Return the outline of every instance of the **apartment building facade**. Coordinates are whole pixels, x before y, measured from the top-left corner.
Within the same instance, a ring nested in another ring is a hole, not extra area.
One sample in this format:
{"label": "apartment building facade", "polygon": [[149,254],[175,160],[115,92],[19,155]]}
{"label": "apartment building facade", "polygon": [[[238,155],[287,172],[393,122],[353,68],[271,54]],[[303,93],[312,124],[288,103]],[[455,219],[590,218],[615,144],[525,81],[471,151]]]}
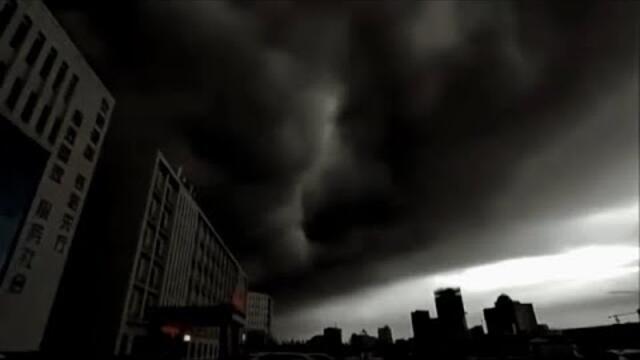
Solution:
{"label": "apartment building facade", "polygon": [[60,26],[40,1],[0,0],[0,320],[0,351],[9,352],[38,351],[83,207],[115,103],[113,98]]}
{"label": "apartment building facade", "polygon": [[[185,310],[206,311],[221,305],[231,305],[238,315],[238,324],[244,325],[243,315],[246,311],[247,278],[240,265],[226,246],[196,202],[193,196],[193,188],[187,184],[180,170],[174,171],[164,157],[158,152],[147,199],[146,211],[141,223],[137,248],[132,268],[123,312],[114,351],[118,355],[134,355],[148,352],[148,348],[156,346],[152,333],[154,329],[149,312],[159,313]],[[182,331],[188,334],[184,354],[184,359],[216,359],[229,347],[221,344],[221,336],[232,330],[220,328],[227,326],[216,321],[210,324],[189,325],[189,320],[182,318],[181,323],[190,326]],[[235,332],[243,326],[235,326]],[[239,334],[235,334],[235,338],[239,339]]]}
{"label": "apartment building facade", "polygon": [[272,297],[266,294],[257,292],[249,292],[247,304],[247,329],[254,331],[261,331],[268,335],[272,333],[273,311],[274,305]]}

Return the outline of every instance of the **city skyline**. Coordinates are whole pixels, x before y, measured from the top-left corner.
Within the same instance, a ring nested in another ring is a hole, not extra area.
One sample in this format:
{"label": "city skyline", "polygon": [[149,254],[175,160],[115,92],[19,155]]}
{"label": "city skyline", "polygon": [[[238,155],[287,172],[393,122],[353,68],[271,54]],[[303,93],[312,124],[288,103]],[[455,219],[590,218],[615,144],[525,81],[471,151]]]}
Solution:
{"label": "city skyline", "polygon": [[[539,323],[554,329],[591,327],[639,319],[626,317],[640,308],[639,142],[640,78],[638,51],[639,2],[567,2],[423,1],[407,2],[133,1],[114,4],[48,0],[0,0],[0,144],[2,155],[0,186],[0,317],[10,320],[0,328],[2,351],[38,351],[42,347],[125,355],[160,354],[228,359],[243,353],[244,329],[254,328],[254,343],[271,347],[273,340],[314,339],[316,346],[339,351],[338,336],[348,342],[351,333],[361,353],[375,347],[369,334],[410,339],[413,310],[427,310],[449,345],[469,343],[490,314],[494,332],[531,335]],[[68,329],[85,326],[77,346],[66,347]],[[247,317],[246,296],[250,290],[256,297]],[[93,315],[93,324],[73,314]]]}
{"label": "city skyline", "polygon": [[[410,311],[417,309],[426,309],[434,317],[437,313],[432,294],[436,289],[460,285],[467,311],[468,328],[482,324],[486,330],[483,310],[493,306],[497,296],[504,293],[520,300],[533,303],[539,323],[558,329],[613,324],[616,320],[611,315],[634,312],[638,304],[633,289],[637,285],[638,267],[633,262],[638,260],[638,248],[631,246],[602,246],[584,248],[563,254],[508,260],[519,264],[520,269],[552,263],[566,263],[571,259],[582,258],[587,260],[575,268],[572,274],[566,274],[550,284],[548,278],[529,279],[529,285],[514,283],[504,286],[498,279],[497,284],[477,285],[477,277],[490,271],[505,271],[514,266],[502,263],[483,265],[421,278],[415,278],[385,287],[368,289],[329,300],[302,313],[295,313],[291,316],[280,315],[281,325],[274,330],[283,340],[296,339],[301,340],[309,338],[318,331],[313,324],[290,332],[286,330],[289,321],[316,324],[318,318],[325,317],[326,321],[320,321],[318,326],[328,326],[335,323],[347,333],[357,333],[363,329],[373,334],[377,327],[388,324],[397,338],[412,338]],[[610,252],[613,263],[599,267],[593,263],[597,257]],[[599,278],[610,281],[605,288],[590,288],[589,281]],[[331,319],[343,319],[356,308],[360,309],[350,323]],[[624,322],[637,321],[636,314],[620,318]],[[552,288],[549,295],[540,295],[541,288]],[[385,307],[390,310],[386,315],[381,309]],[[467,273],[467,277],[464,282],[460,281]],[[465,284],[469,286],[469,291],[465,291]]]}

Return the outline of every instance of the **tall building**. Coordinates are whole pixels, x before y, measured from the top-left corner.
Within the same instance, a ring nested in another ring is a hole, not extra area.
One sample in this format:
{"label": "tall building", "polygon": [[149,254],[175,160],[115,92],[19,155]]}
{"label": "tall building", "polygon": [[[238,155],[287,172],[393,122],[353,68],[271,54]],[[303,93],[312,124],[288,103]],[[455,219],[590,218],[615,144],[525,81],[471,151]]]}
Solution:
{"label": "tall building", "polygon": [[422,358],[430,354],[432,355],[439,350],[442,334],[439,328],[439,319],[430,317],[429,311],[425,310],[416,310],[411,313],[411,317],[414,337],[414,349]]}
{"label": "tall building", "polygon": [[512,300],[509,296],[502,294],[497,299],[495,303],[495,307],[484,309],[484,314],[489,335],[511,335],[526,334],[534,332],[538,327],[536,316],[532,304],[524,304]]}
{"label": "tall building", "polygon": [[273,300],[269,295],[256,292],[249,292],[247,300],[247,330],[252,331],[260,331],[267,335],[270,335],[272,330],[273,312]]}
{"label": "tall building", "polygon": [[42,339],[67,258],[86,199],[114,105],[113,98],[60,26],[40,1],[0,0],[0,174],[0,288],[0,351],[15,352],[40,351]]}
{"label": "tall building", "polygon": [[[232,353],[237,352],[245,322],[247,287],[246,275],[194,199],[192,186],[187,183],[180,170],[175,171],[159,152],[150,170],[145,192],[141,192],[130,198],[131,207],[115,218],[123,224],[109,229],[103,234],[97,234],[88,227],[86,236],[95,235],[91,240],[110,244],[105,251],[92,255],[102,256],[100,269],[93,269],[93,273],[103,275],[108,284],[93,285],[88,299],[79,300],[74,295],[58,300],[58,321],[47,330],[52,351],[61,352],[73,343],[82,344],[86,353],[98,355],[143,356],[157,355],[172,351],[179,351],[182,358],[228,358]],[[77,289],[85,277],[82,273],[87,263],[78,263],[74,269],[69,269],[67,287]],[[66,320],[79,311],[91,311],[94,318],[69,324]],[[66,336],[73,327],[83,325],[85,333],[72,340]],[[87,308],[86,301],[94,304]]]}
{"label": "tall building", "polygon": [[255,292],[249,292],[247,299],[247,316],[246,337],[245,342],[246,348],[257,351],[262,349],[272,341],[273,304],[273,300],[269,295]]}
{"label": "tall building", "polygon": [[416,310],[411,313],[411,319],[414,339],[419,340],[426,339],[430,332],[431,320],[430,316],[429,311],[425,310]]}
{"label": "tall building", "polygon": [[337,327],[326,327],[323,331],[324,340],[330,349],[338,349],[342,346],[343,342],[342,335],[342,330]]}
{"label": "tall building", "polygon": [[383,326],[385,327],[378,328],[378,341],[382,344],[388,345],[393,344],[392,330],[391,329],[388,325]]}
{"label": "tall building", "polygon": [[460,289],[458,288],[443,288],[445,289],[440,289],[435,292],[435,301],[440,328],[445,336],[451,339],[464,339],[468,334],[468,330],[466,320],[466,315]]}

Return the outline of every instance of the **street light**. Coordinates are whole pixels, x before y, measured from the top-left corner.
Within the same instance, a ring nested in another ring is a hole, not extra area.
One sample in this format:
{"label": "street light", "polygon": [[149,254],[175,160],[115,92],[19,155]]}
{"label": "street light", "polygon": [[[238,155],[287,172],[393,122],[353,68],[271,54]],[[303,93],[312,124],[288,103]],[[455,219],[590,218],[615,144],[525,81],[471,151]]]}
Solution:
{"label": "street light", "polygon": [[191,335],[189,334],[184,334],[183,339],[184,342],[190,342],[191,340]]}

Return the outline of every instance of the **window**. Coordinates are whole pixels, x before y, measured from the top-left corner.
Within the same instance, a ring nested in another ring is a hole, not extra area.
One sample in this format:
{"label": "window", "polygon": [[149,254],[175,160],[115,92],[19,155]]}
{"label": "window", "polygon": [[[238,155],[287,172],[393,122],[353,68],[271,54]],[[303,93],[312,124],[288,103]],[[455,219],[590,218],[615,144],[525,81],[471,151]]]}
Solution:
{"label": "window", "polygon": [[143,243],[143,247],[148,250],[152,248],[153,244],[154,236],[154,232],[152,228],[151,227],[147,227],[144,234]]}
{"label": "window", "polygon": [[212,256],[215,263],[216,261],[216,264],[219,257],[220,250],[216,242],[214,242],[213,249],[213,254]]}
{"label": "window", "polygon": [[93,129],[91,133],[91,135],[90,139],[92,143],[96,145],[99,143],[100,139],[100,134],[97,129]]}
{"label": "window", "polygon": [[71,126],[69,126],[66,131],[66,133],[64,138],[72,147],[74,144],[77,136],[77,132],[75,128]]}
{"label": "window", "polygon": [[71,79],[65,93],[64,99],[67,103],[70,101],[74,94],[79,80],[78,75],[74,74]]}
{"label": "window", "polygon": [[164,182],[165,178],[163,174],[160,172],[158,172],[156,178],[155,187],[155,191],[161,194],[164,186]]}
{"label": "window", "polygon": [[143,282],[147,279],[148,275],[149,267],[149,261],[146,257],[142,256],[138,264],[137,276],[137,280]]}
{"label": "window", "polygon": [[24,86],[24,82],[20,77],[16,77],[12,86],[10,93],[5,102],[7,106],[10,110],[14,109],[20,96]]}
{"label": "window", "polygon": [[42,32],[39,32],[36,38],[33,42],[31,47],[27,55],[25,61],[26,59],[27,64],[32,65],[36,62],[37,59],[40,54],[45,42],[45,37]]}
{"label": "window", "polygon": [[77,211],[80,205],[81,199],[76,193],[72,193],[69,198],[67,205],[69,209],[70,209],[73,211]]}
{"label": "window", "polygon": [[73,115],[72,118],[72,122],[75,126],[79,128],[82,125],[83,121],[83,115],[80,111],[76,110],[75,110]]}
{"label": "window", "polygon": [[70,157],[71,151],[71,150],[67,145],[63,144],[62,144],[58,152],[58,157],[62,162],[67,163]]}
{"label": "window", "polygon": [[107,114],[109,110],[110,107],[109,104],[106,99],[103,98],[101,102],[101,112],[105,114]]}
{"label": "window", "polygon": [[171,186],[168,186],[166,192],[166,201],[170,204],[172,203],[173,197],[173,190]]}
{"label": "window", "polygon": [[134,289],[131,295],[131,297],[129,305],[129,315],[132,317],[138,317],[141,311],[143,294],[141,293],[143,292],[138,289]]}
{"label": "window", "polygon": [[59,117],[56,117],[50,133],[48,139],[49,143],[53,145],[56,141],[58,137],[62,124],[63,120],[62,117],[58,116]]}
{"label": "window", "polygon": [[80,191],[80,192],[84,191],[84,187],[86,186],[87,182],[87,178],[85,178],[82,174],[78,174],[78,176],[76,176],[76,182],[75,187],[76,185],[76,190]]}
{"label": "window", "polygon": [[68,70],[68,65],[67,63],[63,61],[63,62],[60,66],[53,83],[52,85],[53,89],[57,90],[60,86],[64,79]]}
{"label": "window", "polygon": [[159,212],[160,208],[158,201],[154,198],[151,203],[149,211],[149,216],[152,221],[152,222],[156,222],[158,219]]}
{"label": "window", "polygon": [[2,86],[6,77],[7,69],[8,69],[7,65],[4,61],[0,61],[0,86]]}
{"label": "window", "polygon": [[7,27],[15,13],[17,8],[16,0],[8,0],[0,12],[0,36],[2,36],[6,30]]}
{"label": "window", "polygon": [[146,309],[147,308],[153,308],[157,306],[158,302],[158,297],[155,295],[149,294],[147,297]]}
{"label": "window", "polygon": [[40,71],[40,76],[44,79],[46,79],[49,75],[53,67],[53,65],[57,57],[57,50],[53,47],[51,47],[43,64]]}
{"label": "window", "polygon": [[84,189],[86,185],[86,179],[82,174],[78,174],[75,181],[75,189],[81,192],[85,190]]}
{"label": "window", "polygon": [[33,114],[37,101],[38,98],[36,93],[32,91],[29,96],[21,114],[21,118],[23,122],[28,123],[30,120]]}
{"label": "window", "polygon": [[158,257],[163,258],[165,256],[167,248],[167,239],[162,236],[158,239],[158,241],[156,245],[156,253]]}
{"label": "window", "polygon": [[162,271],[158,266],[154,264],[152,267],[151,274],[151,281],[150,281],[152,289],[159,289],[161,280],[161,271]]}
{"label": "window", "polygon": [[16,49],[20,47],[24,41],[32,25],[32,22],[29,16],[24,16],[21,22],[10,41],[9,45],[13,48]]}
{"label": "window", "polygon": [[162,223],[160,224],[162,229],[162,230],[167,231],[169,230],[169,215],[165,212],[163,210],[162,215]]}
{"label": "window", "polygon": [[97,115],[96,124],[99,129],[103,129],[106,123],[106,120],[104,116],[100,113]]}
{"label": "window", "polygon": [[54,164],[51,170],[50,177],[50,179],[56,182],[57,183],[61,183],[62,179],[64,175],[64,170],[60,165],[56,164]]}
{"label": "window", "polygon": [[42,134],[42,132],[43,132],[49,117],[50,116],[51,108],[49,105],[45,105],[42,110],[38,120],[36,124],[36,131],[38,134]]}

